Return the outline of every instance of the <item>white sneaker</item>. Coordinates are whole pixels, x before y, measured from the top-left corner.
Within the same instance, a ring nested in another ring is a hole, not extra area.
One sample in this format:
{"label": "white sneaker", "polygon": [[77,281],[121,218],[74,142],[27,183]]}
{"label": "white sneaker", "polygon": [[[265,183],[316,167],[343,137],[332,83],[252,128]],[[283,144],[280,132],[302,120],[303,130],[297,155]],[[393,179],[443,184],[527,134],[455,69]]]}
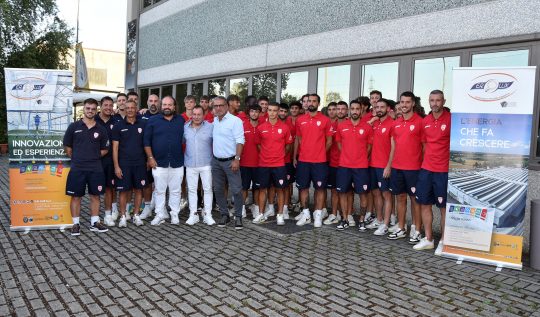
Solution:
{"label": "white sneaker", "polygon": [[126,216],[122,216],[120,219],[119,224],[118,222],[118,226],[119,228],[126,227],[127,227],[127,218]]}
{"label": "white sneaker", "polygon": [[131,203],[127,203],[126,208],[126,220],[131,220],[131,214],[133,210],[133,205]]}
{"label": "white sneaker", "polygon": [[162,216],[161,214],[157,214],[151,222],[151,225],[154,226],[158,226],[163,223],[165,222],[165,220]]}
{"label": "white sneaker", "polygon": [[199,222],[200,221],[199,217],[196,213],[192,213],[189,217],[186,222],[187,225],[193,225]]}
{"label": "white sneaker", "polygon": [[275,212],[274,205],[272,205],[268,204],[265,210],[264,214],[266,218],[270,217],[275,216]]}
{"label": "white sneaker", "polygon": [[321,210],[315,210],[313,214],[314,222],[314,227],[317,228],[321,227],[322,225],[322,219],[323,211]]}
{"label": "white sneaker", "polygon": [[179,225],[179,218],[178,214],[171,214],[171,224],[174,225]]}
{"label": "white sneaker", "polygon": [[259,212],[259,215],[255,218],[252,220],[252,223],[256,224],[260,224],[265,222],[267,218],[266,218],[264,214],[260,214]]}
{"label": "white sneaker", "polygon": [[118,207],[117,203],[112,203],[112,209],[111,207],[112,213],[111,212],[112,218],[112,220],[115,221],[118,219],[119,213]]}
{"label": "white sneaker", "polygon": [[396,232],[399,228],[400,230],[399,225],[398,223],[397,223],[393,225],[388,229],[390,233],[393,233]]}
{"label": "white sneaker", "polygon": [[145,205],[145,206],[141,214],[140,215],[140,219],[143,220],[151,216],[152,212],[152,211],[149,205]]}
{"label": "white sneaker", "polygon": [[405,238],[407,237],[407,235],[405,231],[401,229],[399,229],[393,233],[389,234],[387,238],[390,240],[395,240]]}
{"label": "white sneaker", "polygon": [[203,222],[207,224],[209,226],[211,226],[215,224],[215,222],[211,214],[212,213],[207,213],[207,214],[205,213],[203,217]]}
{"label": "white sneaker", "polygon": [[396,215],[392,214],[391,213],[390,221],[390,225],[393,226],[397,224],[397,219]]}
{"label": "white sneaker", "polygon": [[187,207],[188,203],[186,199],[182,198],[181,197],[180,206],[180,211],[181,211]]}
{"label": "white sneaker", "polygon": [[104,224],[107,226],[115,226],[115,221],[112,220],[112,215],[106,215],[104,218]]}
{"label": "white sneaker", "polygon": [[416,234],[416,229],[415,225],[411,225],[409,233],[409,237],[411,238],[415,236]]}
{"label": "white sneaker", "polygon": [[278,214],[276,217],[277,221],[277,225],[285,225],[284,215],[282,214]]}
{"label": "white sneaker", "polygon": [[244,204],[242,207],[242,218],[246,218],[247,216],[246,208]]}
{"label": "white sneaker", "polygon": [[441,240],[438,245],[436,249],[434,254],[437,256],[441,256],[442,254],[443,249],[444,245],[443,246],[443,241]]}
{"label": "white sneaker", "polygon": [[348,215],[347,221],[348,221],[350,227],[354,227],[356,224],[354,219],[352,215]]}
{"label": "white sneaker", "polygon": [[257,218],[260,214],[259,207],[256,205],[252,205],[251,211],[252,213],[253,219]]}
{"label": "white sneaker", "polygon": [[323,208],[322,211],[322,219],[326,219],[328,216],[327,208]]}
{"label": "white sneaker", "polygon": [[140,215],[136,215],[133,217],[133,221],[136,226],[140,226],[144,225],[143,221],[141,220]]}
{"label": "white sneaker", "polygon": [[338,223],[337,216],[333,214],[330,214],[324,221],[323,223],[326,225],[329,225]]}
{"label": "white sneaker", "polygon": [[169,212],[168,212],[166,208],[161,214],[161,218],[165,219],[165,220],[170,218]]}
{"label": "white sneaker", "polygon": [[286,220],[290,219],[289,214],[288,206],[284,206],[283,209],[283,219]]}
{"label": "white sneaker", "polygon": [[372,212],[368,211],[367,211],[365,215],[364,219],[368,219],[371,218],[372,214]]}
{"label": "white sneaker", "polygon": [[369,224],[367,225],[366,226],[367,229],[376,229],[381,225],[377,219],[375,220]]}
{"label": "white sneaker", "polygon": [[426,239],[428,238],[422,238],[420,241],[420,242],[413,246],[413,249],[416,250],[426,250],[433,249],[434,247],[434,241],[430,241]]}
{"label": "white sneaker", "polygon": [[388,227],[384,224],[380,224],[377,229],[374,233],[374,235],[379,236],[383,236],[387,234],[388,232]]}
{"label": "white sneaker", "polygon": [[299,215],[301,215],[299,219],[296,224],[298,226],[302,226],[306,224],[311,223],[311,218],[310,214],[309,209],[304,209],[304,211]]}

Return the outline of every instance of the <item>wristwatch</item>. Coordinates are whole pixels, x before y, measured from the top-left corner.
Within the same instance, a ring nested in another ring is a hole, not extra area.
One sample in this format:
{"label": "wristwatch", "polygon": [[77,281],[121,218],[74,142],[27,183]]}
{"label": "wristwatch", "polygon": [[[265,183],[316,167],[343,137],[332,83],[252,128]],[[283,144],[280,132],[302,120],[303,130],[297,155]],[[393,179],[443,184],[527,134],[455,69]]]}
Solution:
{"label": "wristwatch", "polygon": [[233,158],[236,160],[240,161],[241,157],[237,155]]}

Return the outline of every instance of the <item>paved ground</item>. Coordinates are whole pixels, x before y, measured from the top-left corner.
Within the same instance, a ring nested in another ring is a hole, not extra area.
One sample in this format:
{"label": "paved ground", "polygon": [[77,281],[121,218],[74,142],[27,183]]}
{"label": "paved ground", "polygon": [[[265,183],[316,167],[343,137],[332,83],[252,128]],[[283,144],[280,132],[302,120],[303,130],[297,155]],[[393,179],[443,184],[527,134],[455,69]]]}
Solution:
{"label": "paved ground", "polygon": [[171,225],[116,228],[104,234],[93,233],[87,230],[88,214],[84,209],[82,236],[76,237],[57,231],[34,231],[28,234],[9,232],[9,194],[5,159],[1,159],[0,180],[0,245],[0,316],[16,315],[97,316],[189,315],[234,316],[534,316],[540,316],[540,272],[525,267],[522,272],[507,270],[497,274],[492,267],[467,263],[456,265],[454,261],[433,256],[431,252],[416,252],[404,241],[393,242],[383,238],[351,230],[339,233],[329,227],[292,234],[278,233],[249,224],[243,231],[236,231],[231,227],[222,229],[199,224],[193,227]]}

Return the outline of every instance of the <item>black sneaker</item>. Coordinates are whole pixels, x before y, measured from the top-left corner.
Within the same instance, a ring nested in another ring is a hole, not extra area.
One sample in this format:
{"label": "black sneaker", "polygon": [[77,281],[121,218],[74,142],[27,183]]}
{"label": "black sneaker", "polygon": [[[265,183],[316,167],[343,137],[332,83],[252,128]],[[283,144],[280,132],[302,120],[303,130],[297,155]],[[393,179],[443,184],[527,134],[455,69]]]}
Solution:
{"label": "black sneaker", "polygon": [[365,221],[361,221],[358,226],[358,230],[362,232],[365,232],[367,230],[366,226]]}
{"label": "black sneaker", "polygon": [[341,220],[341,222],[337,225],[336,229],[339,231],[341,231],[347,229],[349,226],[349,224],[347,220]]}
{"label": "black sneaker", "polygon": [[98,232],[100,233],[107,232],[109,229],[99,221],[97,222],[96,222],[90,227],[90,231]]}
{"label": "black sneaker", "polygon": [[222,214],[220,221],[218,223],[218,227],[224,227],[230,222],[230,218],[229,215],[225,215],[227,214],[223,215]]}
{"label": "black sneaker", "polygon": [[71,229],[71,235],[74,236],[79,236],[80,234],[80,225],[78,224],[74,224]]}
{"label": "black sneaker", "polygon": [[239,230],[243,229],[243,226],[241,217],[237,217],[235,220],[235,230]]}
{"label": "black sneaker", "polygon": [[371,224],[376,218],[376,216],[374,212],[372,212],[368,218],[366,218],[364,222],[367,224]]}

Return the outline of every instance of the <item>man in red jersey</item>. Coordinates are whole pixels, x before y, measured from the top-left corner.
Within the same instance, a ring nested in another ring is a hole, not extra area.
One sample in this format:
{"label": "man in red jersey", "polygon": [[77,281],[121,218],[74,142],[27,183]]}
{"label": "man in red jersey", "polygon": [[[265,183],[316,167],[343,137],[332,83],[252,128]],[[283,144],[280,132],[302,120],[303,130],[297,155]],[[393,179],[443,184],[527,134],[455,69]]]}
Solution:
{"label": "man in red jersey", "polygon": [[258,104],[261,108],[261,114],[259,117],[259,122],[262,123],[268,120],[268,115],[267,111],[269,104],[269,98],[266,96],[260,96],[258,99]]}
{"label": "man in red jersey", "polygon": [[432,226],[433,217],[432,212],[432,205],[434,204],[440,209],[441,215],[441,239],[435,253],[437,255],[442,254],[444,231],[447,190],[449,159],[451,116],[449,112],[444,109],[445,100],[444,93],[440,90],[435,90],[430,93],[429,100],[431,113],[423,119],[423,129],[422,140],[424,148],[424,158],[418,178],[416,199],[420,205],[422,217],[422,221],[424,225],[425,237],[413,247],[416,250],[433,249],[434,245]]}
{"label": "man in red jersey", "polygon": [[242,120],[244,122],[248,120],[250,120],[249,119],[246,113],[242,111],[240,111],[240,107],[241,103],[240,98],[236,95],[232,94],[227,97],[227,102],[229,107],[229,111],[232,115],[236,116]]}
{"label": "man in red jersey", "polygon": [[309,112],[308,109],[308,104],[309,94],[306,94],[302,96],[300,100],[301,100],[302,108],[300,110],[300,114],[307,114]]}
{"label": "man in red jersey", "polygon": [[195,107],[196,103],[196,98],[192,95],[187,95],[184,99],[185,108],[185,112],[181,114],[184,119],[186,123],[190,120],[192,115],[193,109]]}
{"label": "man in red jersey", "polygon": [[[285,190],[284,194],[285,196],[284,201],[283,212],[284,220],[289,219],[289,205],[291,201],[293,190],[292,185],[295,181],[295,169],[292,163],[293,150],[292,150],[285,156],[285,166],[287,171],[287,175],[288,189]],[[278,116],[281,121],[287,124],[292,137],[293,144],[296,136],[295,126],[292,119],[289,115],[289,106],[285,103],[280,103]]]}
{"label": "man in red jersey", "polygon": [[[287,173],[285,166],[285,157],[290,154],[290,150],[292,142],[292,137],[288,125],[280,120],[278,116],[279,108],[279,104],[273,102],[267,107],[268,120],[257,127],[256,141],[259,152],[259,166],[257,172],[258,179],[257,184],[259,188],[259,210],[264,210],[267,197],[267,189],[272,185],[275,189],[277,196],[278,212],[277,217],[277,225],[285,225],[283,213],[284,197],[284,189],[288,188]],[[270,211],[258,216],[252,223],[262,223],[271,216]],[[271,202],[274,197],[270,197]]]}
{"label": "man in red jersey", "polygon": [[[243,122],[245,142],[240,161],[240,168],[242,183],[242,190],[244,202],[244,205],[247,199],[249,189],[252,188],[253,204],[251,210],[254,219],[259,216],[258,197],[258,189],[256,185],[257,181],[257,171],[259,156],[256,140],[257,128],[259,124],[258,120],[261,109],[259,105],[256,104],[249,107],[249,120]],[[245,210],[245,204],[243,207],[243,214]]]}
{"label": "man in red jersey", "polygon": [[209,108],[210,104],[210,99],[207,95],[203,95],[200,100],[200,105],[203,109],[204,113],[204,120],[210,123],[212,123],[214,119],[214,117],[212,113]]}
{"label": "man in red jersey", "polygon": [[394,240],[406,237],[406,223],[407,195],[409,195],[411,202],[413,224],[411,228],[409,243],[413,244],[418,243],[421,237],[415,228],[421,229],[421,220],[420,209],[415,199],[417,178],[422,162],[422,141],[421,136],[422,118],[417,114],[413,110],[415,103],[415,96],[411,91],[405,91],[400,96],[400,107],[403,115],[401,119],[396,120],[393,131],[391,143],[393,148],[393,157],[389,158],[392,162],[391,179],[391,185],[390,189],[393,195],[396,195],[397,199],[398,222],[399,228],[388,236],[388,239]]}
{"label": "man in red jersey", "polygon": [[343,230],[349,227],[349,210],[348,206],[349,200],[349,192],[352,188],[360,197],[360,214],[358,227],[361,232],[366,230],[364,221],[367,205],[367,194],[370,189],[369,162],[368,158],[370,154],[372,145],[372,129],[370,125],[360,120],[362,110],[361,105],[357,102],[351,102],[350,109],[350,119],[344,121],[339,124],[337,129],[336,138],[340,152],[339,167],[337,171],[336,182],[337,184],[336,189],[339,194],[340,203],[344,211],[344,215],[337,229]]}
{"label": "man in red jersey", "polygon": [[300,102],[296,101],[295,101],[290,104],[290,118],[293,125],[295,125],[296,120],[300,114],[301,104]]}
{"label": "man in red jersey", "polygon": [[300,192],[300,199],[303,210],[297,222],[298,227],[311,222],[311,217],[308,203],[309,187],[312,182],[315,189],[315,209],[313,214],[314,218],[314,226],[318,227],[322,226],[322,209],[324,206],[324,195],[326,188],[328,169],[326,153],[331,146],[332,138],[332,128],[330,120],[318,111],[320,101],[320,97],[316,94],[310,94],[308,98],[308,113],[298,118],[296,122],[296,139],[294,149],[294,164],[297,169],[296,179],[298,188]]}

